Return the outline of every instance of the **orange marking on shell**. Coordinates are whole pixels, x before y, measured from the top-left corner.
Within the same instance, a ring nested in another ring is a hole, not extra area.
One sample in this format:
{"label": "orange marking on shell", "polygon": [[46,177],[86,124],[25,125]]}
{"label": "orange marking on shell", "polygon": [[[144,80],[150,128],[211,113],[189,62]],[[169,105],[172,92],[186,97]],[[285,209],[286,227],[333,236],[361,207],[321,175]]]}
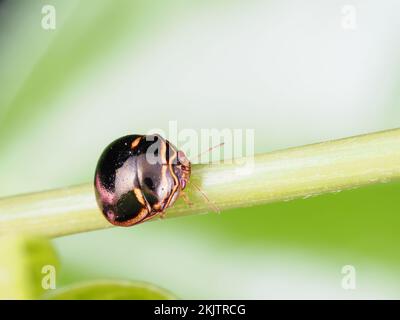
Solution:
{"label": "orange marking on shell", "polygon": [[141,138],[140,136],[139,138],[137,138],[133,141],[131,145],[131,149],[137,148],[136,147],[139,145]]}
{"label": "orange marking on shell", "polygon": [[[166,154],[167,150],[166,142],[162,140],[161,141],[161,149],[159,154],[161,159],[161,164],[167,164]],[[162,165],[161,170],[161,183],[165,185],[166,183],[167,185],[167,180],[166,176],[167,168],[165,165]]]}
{"label": "orange marking on shell", "polygon": [[[168,165],[170,170],[171,175],[175,182],[175,185],[165,205],[164,209],[168,208],[175,193],[178,192],[179,184],[179,180],[174,172],[173,167],[173,161],[170,161]],[[173,160],[177,157],[177,153],[173,149],[174,153],[171,157],[170,160],[172,159]]]}
{"label": "orange marking on shell", "polygon": [[135,218],[122,222],[120,222],[114,221],[113,224],[119,226],[127,227],[132,226],[139,223],[143,220],[145,219],[148,214],[148,211],[146,207],[142,208],[140,212]]}
{"label": "orange marking on shell", "polygon": [[133,191],[135,195],[138,200],[142,205],[146,205],[146,203],[143,195],[140,189],[138,188],[134,188]]}

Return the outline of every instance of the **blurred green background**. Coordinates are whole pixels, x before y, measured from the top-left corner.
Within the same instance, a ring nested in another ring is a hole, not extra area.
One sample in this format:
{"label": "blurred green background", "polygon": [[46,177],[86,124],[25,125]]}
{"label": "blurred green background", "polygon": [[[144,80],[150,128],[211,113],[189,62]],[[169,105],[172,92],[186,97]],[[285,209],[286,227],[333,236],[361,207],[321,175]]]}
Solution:
{"label": "blurred green background", "polygon": [[[97,158],[106,144],[123,134],[144,133],[153,128],[168,129],[168,122],[176,120],[179,128],[231,128],[254,129],[256,153],[392,128],[400,126],[400,2],[395,0],[325,1],[310,0],[296,1],[196,1],[167,0],[151,1],[71,0],[67,1],[3,0],[0,4],[0,196],[59,187],[92,181]],[[57,279],[57,287],[87,279],[108,278],[148,281],[167,289],[182,298],[345,298],[400,298],[400,232],[399,201],[400,183],[394,182],[318,197],[226,212],[148,223],[127,229],[118,228],[53,239],[62,266]],[[357,270],[356,290],[344,290],[341,286],[343,265],[353,265]],[[42,29],[42,7],[49,4],[56,8],[56,29]],[[346,15],[345,4],[354,9],[353,29],[342,25]]]}

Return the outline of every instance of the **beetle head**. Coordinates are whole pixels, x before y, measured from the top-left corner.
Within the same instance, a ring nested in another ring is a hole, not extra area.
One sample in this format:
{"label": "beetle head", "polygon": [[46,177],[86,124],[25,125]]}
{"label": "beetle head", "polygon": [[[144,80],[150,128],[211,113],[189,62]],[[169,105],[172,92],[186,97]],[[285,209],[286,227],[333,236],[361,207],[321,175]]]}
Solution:
{"label": "beetle head", "polygon": [[188,181],[190,177],[191,171],[191,164],[190,162],[183,151],[178,151],[177,158],[178,158],[178,162],[176,166],[175,167],[175,172],[179,180],[181,189],[182,190],[185,188]]}

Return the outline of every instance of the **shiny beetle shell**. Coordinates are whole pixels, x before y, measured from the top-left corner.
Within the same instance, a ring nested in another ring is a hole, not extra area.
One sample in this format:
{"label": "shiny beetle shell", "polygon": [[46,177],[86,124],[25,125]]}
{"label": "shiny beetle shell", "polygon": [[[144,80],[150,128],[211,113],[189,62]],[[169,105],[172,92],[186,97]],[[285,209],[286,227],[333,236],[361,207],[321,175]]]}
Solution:
{"label": "shiny beetle shell", "polygon": [[163,215],[166,209],[173,205],[179,194],[185,188],[190,176],[191,165],[183,152],[178,150],[170,142],[158,135],[129,135],[120,138],[111,143],[103,152],[97,164],[94,183],[97,202],[105,218],[111,223],[118,226],[131,226],[152,218],[159,214]]}

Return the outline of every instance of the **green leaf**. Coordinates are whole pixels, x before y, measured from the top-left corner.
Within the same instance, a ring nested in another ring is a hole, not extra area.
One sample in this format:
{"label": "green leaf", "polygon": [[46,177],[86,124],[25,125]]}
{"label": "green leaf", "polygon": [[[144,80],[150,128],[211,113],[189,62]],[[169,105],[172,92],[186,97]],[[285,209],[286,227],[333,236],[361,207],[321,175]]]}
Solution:
{"label": "green leaf", "polygon": [[59,264],[55,251],[50,243],[47,239],[28,236],[14,236],[1,237],[0,242],[0,299],[32,299],[39,298],[45,291],[48,287],[48,281],[49,272],[54,272],[54,277]]}
{"label": "green leaf", "polygon": [[62,289],[50,292],[44,296],[45,299],[58,300],[167,300],[176,299],[176,296],[167,291],[149,283],[118,280],[97,280],[93,281],[85,282],[70,286]]}

